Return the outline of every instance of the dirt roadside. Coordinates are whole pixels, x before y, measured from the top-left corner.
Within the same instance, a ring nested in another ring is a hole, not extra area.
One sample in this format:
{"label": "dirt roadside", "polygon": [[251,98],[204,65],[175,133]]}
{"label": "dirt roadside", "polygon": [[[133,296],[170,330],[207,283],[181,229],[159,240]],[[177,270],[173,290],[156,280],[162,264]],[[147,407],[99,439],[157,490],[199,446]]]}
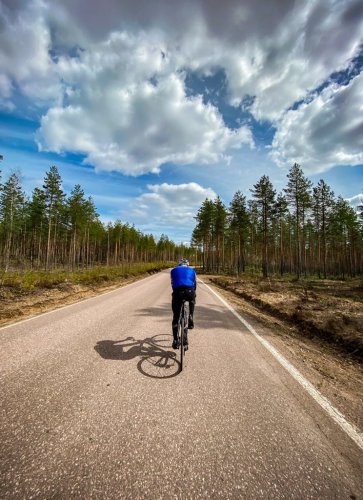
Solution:
{"label": "dirt roadside", "polygon": [[36,289],[30,292],[26,291],[13,290],[8,287],[0,287],[0,327],[15,323],[22,320],[81,301],[127,285],[151,275],[146,273],[140,275],[122,279],[105,284],[89,285],[83,285],[67,283],[60,284],[52,288],[45,289],[41,288]]}
{"label": "dirt roadside", "polygon": [[[347,420],[363,432],[363,364],[349,355],[338,345],[332,344],[317,336],[307,336],[299,323],[294,325],[290,322],[282,319],[263,309],[258,301],[259,306],[230,290],[217,284],[219,278],[208,276],[201,276],[204,282],[213,286],[218,293],[222,296],[255,328],[290,362],[345,416]],[[318,297],[314,297],[315,302],[318,303]]]}
{"label": "dirt roadside", "polygon": [[[256,299],[251,301],[232,291],[216,284],[216,277],[200,276],[206,283],[211,285],[230,302],[232,306],[266,337],[271,344],[280,352],[341,411],[346,418],[363,431],[363,365],[336,345],[316,336],[306,336],[299,323],[295,324],[273,314],[261,306],[260,297],[250,287],[247,296]],[[63,284],[51,289],[39,289],[32,292],[20,293],[5,287],[0,287],[0,327],[52,310],[116,289],[141,279],[150,274],[145,274],[101,285],[81,285]],[[317,296],[313,296],[312,301],[319,317],[322,306]],[[289,301],[280,294],[271,294],[274,299],[284,303],[286,308]],[[290,303],[297,299],[289,291]],[[358,325],[356,316],[350,325]],[[359,319],[362,310],[358,308],[356,315]],[[334,309],[332,315],[337,318],[338,310]],[[350,318],[355,315],[351,311]]]}

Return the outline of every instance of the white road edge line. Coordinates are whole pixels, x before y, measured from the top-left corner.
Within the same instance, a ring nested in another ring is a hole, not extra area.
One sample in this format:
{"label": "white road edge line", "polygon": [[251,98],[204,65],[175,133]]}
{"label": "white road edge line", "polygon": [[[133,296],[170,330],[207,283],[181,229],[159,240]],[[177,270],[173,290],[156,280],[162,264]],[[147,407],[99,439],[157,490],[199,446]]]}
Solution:
{"label": "white road edge line", "polygon": [[16,322],[0,327],[0,331],[4,329],[13,327],[23,323],[28,322],[40,317],[51,314],[76,305],[85,302],[96,299],[99,297],[110,294],[140,282],[149,278],[154,275],[150,275],[140,279],[128,284],[122,286],[122,285],[112,290],[98,294],[92,297],[84,298],[70,304],[44,312]]}
{"label": "white road edge line", "polygon": [[329,415],[363,451],[363,434],[352,424],[348,422],[340,411],[333,406],[328,399],[323,396],[298,370],[277,351],[268,341],[261,337],[251,325],[239,314],[235,311],[231,305],[209,286],[201,280],[197,279],[202,283],[226,306],[253,335],[274,357],[290,374],[310,395]]}

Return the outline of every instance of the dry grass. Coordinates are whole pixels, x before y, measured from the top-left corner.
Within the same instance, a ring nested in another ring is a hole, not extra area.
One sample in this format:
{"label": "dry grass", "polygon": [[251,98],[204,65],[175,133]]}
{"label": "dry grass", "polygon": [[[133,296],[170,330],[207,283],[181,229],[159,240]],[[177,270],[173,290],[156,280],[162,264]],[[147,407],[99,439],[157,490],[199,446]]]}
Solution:
{"label": "dry grass", "polygon": [[146,275],[154,273],[171,266],[166,263],[157,262],[155,263],[140,263],[109,267],[105,266],[71,272],[61,270],[49,272],[35,271],[3,273],[0,277],[0,325],[8,324],[14,321],[69,304],[127,284]]}
{"label": "dry grass", "polygon": [[94,284],[116,280],[147,273],[157,272],[168,267],[168,263],[158,262],[152,263],[128,263],[117,266],[97,266],[92,268],[80,269],[73,271],[60,270],[48,271],[40,271],[8,272],[0,271],[0,286],[3,290],[7,288],[14,291],[24,292],[44,288],[52,289],[62,284]]}
{"label": "dry grass", "polygon": [[363,278],[342,281],[305,279],[299,281],[288,279],[284,280],[275,278],[265,279],[237,279],[224,276],[211,278],[213,282],[251,302],[260,308],[279,318],[297,325],[303,334],[309,336],[316,336],[340,347],[348,353],[363,360]]}

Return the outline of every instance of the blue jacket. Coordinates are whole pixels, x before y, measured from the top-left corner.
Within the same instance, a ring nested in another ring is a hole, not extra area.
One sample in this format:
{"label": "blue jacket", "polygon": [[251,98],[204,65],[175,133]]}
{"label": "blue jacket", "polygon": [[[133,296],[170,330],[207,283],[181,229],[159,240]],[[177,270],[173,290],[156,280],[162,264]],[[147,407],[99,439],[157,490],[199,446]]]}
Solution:
{"label": "blue jacket", "polygon": [[180,265],[172,269],[171,274],[171,285],[173,290],[181,286],[184,286],[196,289],[196,274],[195,270],[189,267]]}

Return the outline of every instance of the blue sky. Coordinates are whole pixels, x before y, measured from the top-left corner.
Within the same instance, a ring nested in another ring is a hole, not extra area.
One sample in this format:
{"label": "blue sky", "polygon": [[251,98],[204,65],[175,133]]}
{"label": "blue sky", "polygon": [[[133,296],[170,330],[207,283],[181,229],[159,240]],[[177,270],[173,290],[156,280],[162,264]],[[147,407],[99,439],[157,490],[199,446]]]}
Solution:
{"label": "blue sky", "polygon": [[352,0],[313,0],[309,2],[210,0],[165,1],[125,0],[64,0],[56,3],[45,0],[0,1],[0,153],[5,157],[0,166],[4,178],[15,170],[21,173],[24,190],[30,195],[34,187],[41,185],[46,171],[55,163],[61,173],[64,191],[69,192],[77,182],[94,200],[103,221],[122,220],[158,237],[162,232],[178,242],[188,242],[194,225],[193,217],[204,199],[219,194],[227,206],[238,189],[250,197],[250,190],[262,175],[268,175],[278,192],[284,188],[288,169],[297,161],[315,184],[323,177],[335,192],[357,205],[363,194],[363,3]]}

